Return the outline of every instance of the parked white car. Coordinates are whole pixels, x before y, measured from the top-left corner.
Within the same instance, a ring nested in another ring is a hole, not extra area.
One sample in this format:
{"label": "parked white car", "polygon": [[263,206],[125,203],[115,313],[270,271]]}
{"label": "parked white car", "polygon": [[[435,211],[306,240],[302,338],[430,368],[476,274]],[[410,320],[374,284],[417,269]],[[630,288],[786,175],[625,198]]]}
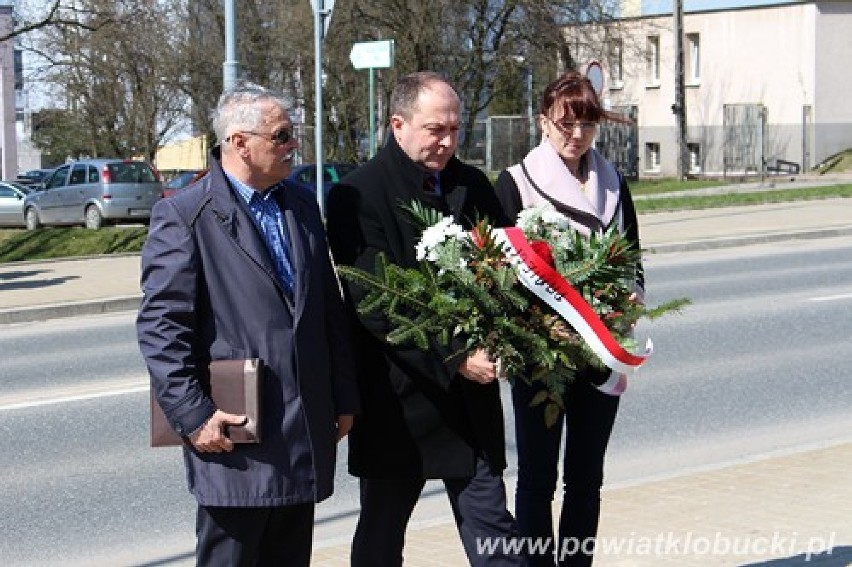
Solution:
{"label": "parked white car", "polygon": [[24,200],[27,195],[31,191],[31,187],[15,182],[0,181],[0,226],[19,227],[25,226],[25,221],[23,212]]}

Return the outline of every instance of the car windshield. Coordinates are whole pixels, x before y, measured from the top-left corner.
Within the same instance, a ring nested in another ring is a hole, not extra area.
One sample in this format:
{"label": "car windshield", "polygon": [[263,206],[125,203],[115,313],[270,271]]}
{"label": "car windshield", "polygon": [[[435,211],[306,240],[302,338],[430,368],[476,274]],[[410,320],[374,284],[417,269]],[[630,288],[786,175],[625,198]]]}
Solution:
{"label": "car windshield", "polygon": [[29,194],[33,191],[32,187],[20,183],[14,182],[4,182],[4,184],[14,188],[20,192],[25,194]]}
{"label": "car windshield", "polygon": [[115,183],[144,183],[157,181],[154,172],[147,163],[141,162],[125,162],[121,163],[112,163],[108,165],[111,180]]}
{"label": "car windshield", "polygon": [[40,181],[46,177],[50,170],[32,170],[24,173],[18,176],[22,178],[31,179],[36,181]]}
{"label": "car windshield", "polygon": [[180,189],[189,184],[189,183],[195,176],[197,172],[183,172],[178,174],[167,183],[167,187],[175,189]]}

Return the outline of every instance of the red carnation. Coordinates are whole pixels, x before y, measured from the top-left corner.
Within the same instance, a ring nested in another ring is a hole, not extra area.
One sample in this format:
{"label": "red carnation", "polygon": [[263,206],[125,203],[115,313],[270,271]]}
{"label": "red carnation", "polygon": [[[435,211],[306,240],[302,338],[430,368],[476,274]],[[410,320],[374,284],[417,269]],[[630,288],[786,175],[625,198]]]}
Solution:
{"label": "red carnation", "polygon": [[530,242],[530,246],[538,257],[544,261],[550,266],[555,268],[555,261],[553,257],[552,250],[547,242],[540,240],[534,240]]}

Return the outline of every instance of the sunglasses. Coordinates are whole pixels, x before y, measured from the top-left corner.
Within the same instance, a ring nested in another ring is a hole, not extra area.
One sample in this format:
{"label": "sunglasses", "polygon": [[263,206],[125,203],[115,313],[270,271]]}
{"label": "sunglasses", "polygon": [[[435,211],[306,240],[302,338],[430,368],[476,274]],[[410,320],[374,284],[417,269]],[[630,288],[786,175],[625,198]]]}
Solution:
{"label": "sunglasses", "polygon": [[[263,137],[278,145],[283,145],[287,143],[293,138],[291,130],[287,128],[283,128],[271,134],[269,134],[251,131],[240,131],[234,133],[248,134]],[[230,140],[230,136],[224,140],[228,143]]]}

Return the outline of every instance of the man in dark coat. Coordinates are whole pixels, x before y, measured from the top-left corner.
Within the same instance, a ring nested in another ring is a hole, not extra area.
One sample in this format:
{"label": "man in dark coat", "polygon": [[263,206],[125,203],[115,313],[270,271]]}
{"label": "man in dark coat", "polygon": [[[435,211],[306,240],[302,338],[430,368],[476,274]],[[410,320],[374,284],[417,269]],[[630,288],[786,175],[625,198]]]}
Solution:
{"label": "man in dark coat", "polygon": [[[144,296],[137,322],[139,344],[150,373],[152,389],[168,421],[185,440],[184,455],[189,486],[197,501],[198,565],[272,565],[307,566],[310,560],[314,504],[332,495],[337,440],[347,434],[359,405],[342,296],[330,259],[319,208],[309,192],[284,184],[297,143],[292,137],[286,104],[280,96],[257,85],[240,85],[220,97],[213,124],[222,145],[212,151],[209,173],[192,186],[156,204],[142,255],[142,284]],[[245,417],[218,410],[209,396],[207,368],[211,360],[259,358],[266,364],[262,392],[262,442],[235,446],[227,435],[227,426],[243,424]]]}
{"label": "man in dark coat", "polygon": [[[443,479],[471,565],[522,565],[519,557],[480,553],[475,545],[478,538],[513,536],[516,524],[507,510],[502,473],[505,466],[503,419],[494,362],[482,351],[452,355],[453,350],[436,343],[430,351],[388,345],[383,338],[389,328],[386,318],[377,314],[358,316],[352,314],[362,409],[350,436],[349,472],[361,478],[361,511],[352,549],[352,567],[401,566],[406,525],[427,479]],[[415,199],[453,215],[458,223],[468,227],[483,216],[502,225],[506,222],[492,187],[483,173],[455,158],[460,117],[460,102],[454,89],[438,73],[420,72],[402,78],[391,97],[391,137],[376,157],[349,175],[330,191],[328,206],[328,233],[335,261],[373,272],[377,253],[384,253],[392,263],[408,267],[416,266],[415,247],[420,235],[399,208]],[[353,307],[363,298],[367,290],[352,285],[347,287]]]}

